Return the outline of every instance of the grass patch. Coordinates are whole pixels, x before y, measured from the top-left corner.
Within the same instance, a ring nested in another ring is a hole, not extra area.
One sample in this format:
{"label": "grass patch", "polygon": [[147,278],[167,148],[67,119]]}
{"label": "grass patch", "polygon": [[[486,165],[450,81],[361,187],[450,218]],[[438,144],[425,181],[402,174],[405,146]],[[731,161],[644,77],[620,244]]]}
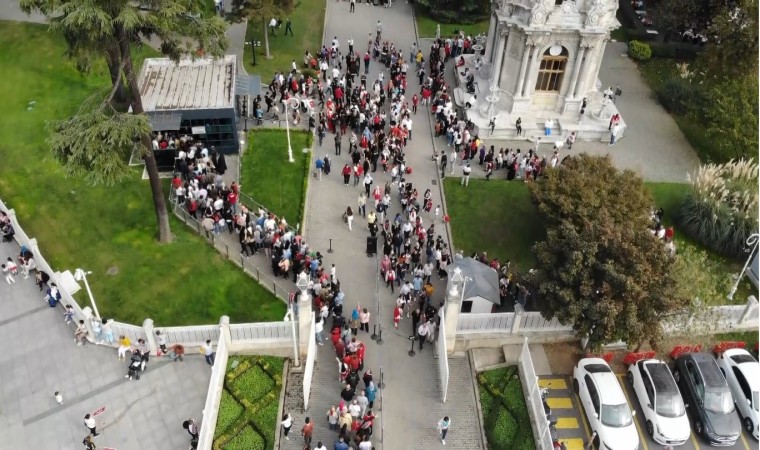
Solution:
{"label": "grass patch", "polygon": [[[678,224],[681,205],[690,188],[690,184],[678,183],[645,183],[654,199],[656,205],[663,208],[665,213],[663,220],[665,226],[673,226],[675,230],[675,240],[678,256],[689,258],[693,264],[699,264],[702,268],[702,272],[708,273],[712,284],[716,286],[721,294],[719,298],[702,299],[709,305],[740,304],[745,303],[749,295],[758,295],[756,290],[747,277],[744,277],[737,290],[732,303],[728,301],[727,296],[734,282],[734,277],[741,272],[744,263],[732,260],[710,251],[684,233],[679,232]],[[707,252],[709,258],[702,260],[696,256],[698,252]]]}
{"label": "grass patch", "polygon": [[456,30],[464,30],[466,35],[474,36],[480,33],[487,33],[490,25],[489,19],[484,20],[469,24],[447,23],[441,23],[426,15],[423,9],[416,7],[414,11],[417,28],[418,38],[435,38],[437,25],[440,23],[441,27],[440,32],[442,37],[446,37],[455,34]]}
{"label": "grass patch", "polygon": [[[279,396],[282,386],[284,359],[270,356],[235,356],[229,360],[215,433],[213,449],[258,449],[273,448],[278,422]],[[237,361],[237,369],[232,369],[232,361]],[[229,419],[237,412],[233,421]]]}
{"label": "grass patch", "polygon": [[445,178],[444,185],[448,212],[450,216],[454,245],[468,256],[472,253],[486,251],[491,258],[496,257],[503,263],[508,259],[522,271],[526,271],[534,267],[536,262],[531,249],[534,243],[544,239],[545,233],[541,219],[531,201],[527,184],[519,181],[508,182],[501,180],[488,181],[479,179],[471,179],[468,188],[461,187],[459,178]]}
{"label": "grass patch", "polygon": [[[5,63],[0,66],[0,88],[4,93],[5,110],[8,114],[0,131],[0,152],[3,162],[0,166],[0,197],[16,212],[26,234],[37,238],[43,254],[53,268],[63,271],[82,267],[93,272],[88,279],[102,315],[138,325],[148,316],[161,326],[216,323],[221,315],[229,315],[233,322],[280,320],[285,312],[285,305],[221,256],[185,225],[172,217],[171,224],[175,239],[170,245],[158,245],[155,240],[156,227],[149,184],[137,172],[128,180],[111,187],[90,186],[80,179],[64,177],[61,167],[52,157],[46,141],[48,134],[45,127],[46,121],[65,118],[75,112],[84,99],[98,91],[107,91],[110,82],[103,62],[95,62],[92,73],[82,76],[64,56],[65,44],[61,35],[49,32],[46,25],[0,22],[0,57]],[[137,64],[154,53],[146,45],[137,56]],[[85,293],[78,293],[77,298],[83,305],[87,304]],[[27,110],[27,102],[36,100],[33,110]],[[106,274],[111,267],[119,270],[114,276]]]}
{"label": "grass patch", "polygon": [[517,366],[509,366],[481,372],[477,376],[478,384],[485,429],[489,447],[493,449],[510,449],[519,448],[525,450],[534,450],[535,446],[527,408],[518,374]]}
{"label": "grass patch", "polygon": [[284,130],[258,130],[250,132],[248,149],[242,157],[240,180],[243,192],[280,217],[285,217],[293,227],[302,221],[306,187],[305,179],[308,175],[310,160],[310,153],[303,153],[302,149],[311,147],[311,134],[304,131],[291,131],[291,144],[295,163],[287,162],[287,138]]}
{"label": "grass patch", "polygon": [[252,65],[253,60],[250,45],[247,45],[243,56],[245,67],[249,73],[261,74],[263,84],[269,84],[275,72],[289,72],[291,68],[291,62],[294,58],[300,68],[303,63],[303,54],[308,50],[314,55],[320,50],[322,45],[326,0],[299,0],[295,9],[289,16],[292,23],[293,36],[284,36],[285,28],[285,17],[283,17],[283,26],[277,30],[277,37],[269,35],[269,48],[272,59],[265,59],[265,53],[264,32],[268,30],[261,21],[248,21],[245,40],[249,42],[260,41],[262,45],[256,49],[256,66]]}

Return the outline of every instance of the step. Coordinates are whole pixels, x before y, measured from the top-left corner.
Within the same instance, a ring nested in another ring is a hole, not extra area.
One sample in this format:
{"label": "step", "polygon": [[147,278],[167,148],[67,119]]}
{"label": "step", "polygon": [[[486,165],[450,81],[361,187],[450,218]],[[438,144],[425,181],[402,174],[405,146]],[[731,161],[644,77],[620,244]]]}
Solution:
{"label": "step", "polygon": [[561,409],[573,409],[572,399],[568,397],[550,397],[546,399],[546,402],[552,410]]}

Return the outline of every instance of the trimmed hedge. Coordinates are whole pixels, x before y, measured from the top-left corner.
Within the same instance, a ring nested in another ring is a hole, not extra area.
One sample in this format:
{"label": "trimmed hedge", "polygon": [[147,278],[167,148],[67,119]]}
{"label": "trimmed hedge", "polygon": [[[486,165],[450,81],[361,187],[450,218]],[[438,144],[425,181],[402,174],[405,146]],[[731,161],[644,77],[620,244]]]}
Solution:
{"label": "trimmed hedge", "polygon": [[[251,356],[249,357],[231,357],[228,366],[228,371],[225,376],[225,384],[215,433],[214,450],[242,449],[253,450],[273,448],[278,419],[279,397],[282,386],[284,359],[266,356]],[[233,360],[238,362],[237,368],[232,368]]]}
{"label": "trimmed hedge", "polygon": [[479,386],[479,394],[484,421],[484,425],[490,448],[495,449],[505,449],[536,450],[528,412],[516,366],[509,366],[479,373],[477,377]]}
{"label": "trimmed hedge", "polygon": [[637,61],[644,61],[649,60],[652,56],[652,52],[651,48],[648,43],[641,42],[637,40],[631,40],[628,45],[628,56]]}

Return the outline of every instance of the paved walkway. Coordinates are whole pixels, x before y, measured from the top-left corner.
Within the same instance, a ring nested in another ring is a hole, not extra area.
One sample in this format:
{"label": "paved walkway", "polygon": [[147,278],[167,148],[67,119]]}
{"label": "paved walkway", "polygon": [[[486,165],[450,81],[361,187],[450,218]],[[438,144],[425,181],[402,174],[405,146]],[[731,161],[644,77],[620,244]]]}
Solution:
{"label": "paved walkway", "polygon": [[[106,411],[97,417],[98,427],[102,434],[96,440],[98,448],[109,447],[120,450],[167,449],[186,449],[189,442],[188,434],[181,427],[182,421],[191,416],[201,419],[210,373],[209,368],[200,356],[191,355],[182,363],[173,363],[153,357],[140,381],[125,381],[127,363],[117,361],[116,349],[92,345],[76,347],[73,337],[73,327],[64,324],[61,307],[50,309],[32,279],[24,280],[20,274],[12,286],[0,279],[0,342],[4,343],[0,358],[0,432],[2,449],[80,449],[87,430],[83,424],[83,416],[105,405]],[[14,243],[2,243],[0,247],[0,258],[17,257],[20,248]],[[64,405],[58,405],[52,396],[57,389],[63,393]]]}

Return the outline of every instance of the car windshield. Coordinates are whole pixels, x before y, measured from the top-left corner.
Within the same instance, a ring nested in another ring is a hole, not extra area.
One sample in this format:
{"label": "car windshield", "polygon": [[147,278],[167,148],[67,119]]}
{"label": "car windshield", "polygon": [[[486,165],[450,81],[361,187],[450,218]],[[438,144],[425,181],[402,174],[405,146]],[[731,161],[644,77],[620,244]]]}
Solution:
{"label": "car windshield", "polygon": [[760,392],[758,391],[752,391],[752,405],[754,410],[756,411],[760,411],[759,406],[760,408]]}
{"label": "car windshield", "polygon": [[611,427],[623,427],[631,425],[632,421],[632,417],[630,409],[626,403],[616,405],[602,405],[601,414],[601,420],[604,425]]}
{"label": "car windshield", "polygon": [[724,391],[726,392],[706,390],[704,397],[704,406],[706,410],[718,414],[727,414],[734,411],[734,401],[729,391]]}
{"label": "car windshield", "polygon": [[685,414],[685,408],[682,399],[680,395],[666,394],[657,395],[656,410],[657,414],[664,417],[673,418],[679,417]]}

